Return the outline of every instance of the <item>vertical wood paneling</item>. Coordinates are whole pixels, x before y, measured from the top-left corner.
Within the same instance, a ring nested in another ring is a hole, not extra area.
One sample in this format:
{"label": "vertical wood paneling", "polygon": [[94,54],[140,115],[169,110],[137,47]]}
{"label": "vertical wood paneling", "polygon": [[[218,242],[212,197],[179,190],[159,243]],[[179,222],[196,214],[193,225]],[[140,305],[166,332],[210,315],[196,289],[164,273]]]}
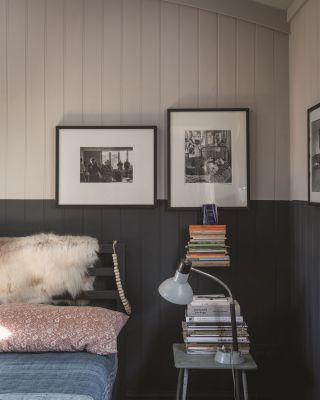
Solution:
{"label": "vertical wood paneling", "polygon": [[8,103],[8,135],[7,144],[6,193],[7,198],[12,199],[23,199],[25,196],[25,176],[26,156],[25,152],[26,140],[26,35],[27,19],[26,0],[13,0],[8,2],[8,6],[7,55]]}
{"label": "vertical wood paneling", "polygon": [[[320,62],[320,51],[316,53],[318,54],[317,64],[318,68],[317,69],[317,85],[318,91],[317,91],[319,99],[320,97],[320,68],[319,70]],[[320,29],[318,24],[316,24],[317,38],[317,42],[319,45],[320,41]],[[317,2],[317,11],[316,9],[317,18],[319,21],[320,13],[320,5],[318,0]],[[291,36],[290,34],[289,37],[289,45],[290,47]],[[289,58],[290,56],[290,51],[289,53]],[[290,63],[289,66],[290,68]]]}
{"label": "vertical wood paneling", "polygon": [[7,231],[6,216],[6,200],[0,200],[0,234],[1,236],[5,236]]}
{"label": "vertical wood paneling", "polygon": [[[221,107],[248,106],[252,109],[251,124],[252,197],[261,199],[278,197],[285,198],[288,158],[282,156],[287,139],[282,128],[286,125],[285,72],[287,65],[286,43],[280,40],[277,48],[277,38],[283,34],[276,34],[274,51],[278,51],[274,77],[268,75],[271,64],[269,42],[262,37],[274,35],[271,30],[257,26],[257,37],[260,42],[254,47],[258,53],[252,63],[252,32],[254,25],[229,17],[185,6],[180,6],[159,0],[30,0],[26,9],[27,0],[1,0],[2,31],[1,40],[1,105],[0,147],[5,154],[1,157],[0,198],[55,198],[55,140],[54,129],[57,124],[155,124],[159,126],[158,143],[158,199],[167,198],[167,154],[166,109],[172,107]],[[270,120],[275,116],[268,109],[279,94],[275,133],[279,139],[270,134]],[[265,145],[280,158],[276,167],[265,168],[266,156]],[[318,10],[313,0],[308,11],[314,20]],[[255,88],[256,96],[252,96],[254,77],[263,83]],[[313,47],[307,45],[306,54],[315,59]],[[310,27],[310,37],[318,33],[317,29]],[[316,63],[312,63],[312,77],[317,69]],[[269,182],[263,183],[266,175]],[[268,87],[268,93],[262,92]]]}
{"label": "vertical wood paneling", "polygon": [[275,189],[275,198],[281,200],[285,200],[289,198],[290,194],[290,181],[287,177],[290,176],[290,158],[288,148],[288,143],[290,142],[289,121],[289,84],[288,71],[289,67],[288,62],[288,37],[279,33],[274,33],[274,73],[275,109],[275,149],[275,179],[274,183]]}
{"label": "vertical wood paneling", "polygon": [[44,126],[45,132],[45,163],[44,168],[45,172],[44,193],[44,198],[55,198],[55,126],[63,122],[63,76],[64,72],[63,63],[64,59],[63,54],[64,14],[64,0],[46,1],[46,14],[45,23],[46,25],[45,58],[45,122]]}
{"label": "vertical wood paneling", "polygon": [[[160,282],[172,276],[177,267],[177,263],[179,262],[179,212],[163,212],[160,225],[161,235],[161,240],[159,244],[160,248],[160,261],[161,265]],[[178,328],[176,323],[177,319],[177,307],[173,306],[161,298],[160,301],[160,332],[166,332],[166,334],[162,334],[160,338],[160,347],[167,350],[161,352],[160,364],[160,370],[163,372],[172,361],[171,348],[173,341],[169,338],[174,338],[178,337]],[[164,385],[165,389],[171,386],[169,382]]]}
{"label": "vertical wood paneling", "polygon": [[141,122],[141,0],[123,0],[123,25],[122,64],[122,81],[121,120],[123,124],[133,125],[135,124],[139,125]]}
{"label": "vertical wood paneling", "polygon": [[[103,29],[103,4],[102,0],[84,0],[83,54],[83,123],[86,125],[100,125],[102,120],[102,51]],[[102,237],[102,212],[101,208],[96,207],[91,209],[84,209],[83,214],[83,228],[86,233],[90,235],[94,232],[100,241]]]}
{"label": "vertical wood paneling", "polygon": [[159,360],[161,356],[161,351],[158,345],[160,338],[160,304],[161,300],[158,291],[159,282],[161,281],[160,274],[161,269],[160,258],[160,252],[159,243],[161,240],[161,232],[159,228],[161,221],[161,209],[159,208],[156,210],[143,210],[140,214],[142,223],[141,224],[141,267],[144,272],[141,276],[142,302],[142,330],[141,334],[142,346],[142,360],[141,374],[146,377],[148,381],[143,389],[145,390],[146,388],[155,390],[154,383],[158,381],[159,371],[156,369],[150,369],[151,358],[155,357]]}
{"label": "vertical wood paneling", "polygon": [[[89,234],[105,242],[116,238],[126,245],[126,292],[133,308],[133,313],[125,327],[126,345],[118,349],[126,355],[126,379],[123,383],[127,397],[151,399],[173,397],[177,375],[172,358],[172,343],[182,341],[180,321],[184,318],[184,307],[169,304],[160,297],[157,290],[159,283],[173,274],[182,255],[188,235],[188,225],[199,221],[201,213],[190,211],[168,211],[163,200],[156,209],[104,209],[105,220],[98,221],[88,209],[80,219],[74,213],[74,207],[67,207],[63,211],[55,206],[54,201],[45,201],[46,214],[39,214],[39,201],[9,200],[4,208],[0,200],[0,231],[2,235],[24,235],[41,231],[62,233]],[[287,310],[289,297],[285,287],[288,280],[288,258],[288,203],[253,201],[251,209],[247,212],[225,211],[220,214],[221,223],[228,223],[228,236],[232,254],[232,268],[210,270],[229,284],[240,304],[251,335],[253,352],[259,364],[259,374],[250,375],[250,392],[254,398],[276,398],[268,395],[265,382],[274,382],[278,373],[275,355],[269,359],[262,354],[271,348],[277,353],[288,345],[288,320],[281,314]],[[232,397],[232,387],[229,374],[213,375],[202,371],[200,375],[192,372],[189,395],[194,398],[211,397]],[[195,293],[204,293],[220,292],[220,288],[208,280],[193,275],[190,280]],[[305,218],[303,210],[299,208],[299,219],[295,222],[304,229],[300,236],[309,235],[313,213]],[[297,282],[298,288],[310,291],[308,280],[309,267],[306,272],[297,274],[300,280],[304,275],[304,282]],[[281,274],[275,274],[275,259],[283,260]],[[308,252],[312,239],[307,236],[303,243],[303,250]],[[301,262],[305,257],[297,247],[295,257]],[[284,385],[284,376],[282,372],[277,391]],[[276,250],[275,243],[279,245],[283,256]],[[273,218],[278,205],[277,221]],[[25,218],[25,208],[29,209],[28,218]],[[318,247],[312,246],[312,252],[316,251]],[[308,343],[313,343],[310,334]],[[283,332],[279,332],[279,326],[283,327]],[[316,221],[311,228],[316,229]],[[281,288],[281,298],[277,288]],[[6,214],[1,213],[6,208]]]}
{"label": "vertical wood paneling", "polygon": [[307,128],[306,123],[307,119],[306,88],[306,81],[308,78],[306,74],[306,35],[305,16],[306,10],[304,6],[291,22],[291,33],[290,38],[291,44],[290,70],[291,74],[290,87],[290,103],[291,107],[290,112],[290,169],[290,183],[291,199],[300,200],[307,200]]}
{"label": "vertical wood paneling", "polygon": [[102,209],[97,207],[93,208],[88,209],[84,208],[83,213],[83,232],[87,235],[93,236],[96,237],[101,243],[102,235]]}
{"label": "vertical wood paneling", "polygon": [[33,201],[25,201],[24,207],[25,211],[25,221],[26,229],[25,234],[34,234],[43,232],[45,228],[44,219],[44,212],[45,200],[35,200]]}
{"label": "vertical wood paneling", "polygon": [[103,26],[103,5],[102,0],[85,0],[84,9],[84,41],[83,88],[83,103],[84,111],[83,120],[86,125],[97,125],[101,124],[102,104],[102,48]]}
{"label": "vertical wood paneling", "polygon": [[215,107],[217,103],[217,88],[218,82],[217,75],[218,71],[217,64],[217,14],[199,10],[199,20],[198,24],[199,30],[199,58],[199,107]]}
{"label": "vertical wood paneling", "polygon": [[180,19],[179,42],[180,46],[179,51],[179,103],[180,107],[198,107],[199,85],[198,60],[198,11],[190,7],[180,7],[180,11],[179,13]]}
{"label": "vertical wood paneling", "polygon": [[306,37],[305,46],[305,55],[306,65],[305,76],[308,78],[305,80],[306,90],[306,104],[308,108],[319,102],[318,93],[318,88],[319,84],[318,80],[319,58],[318,52],[319,54],[320,52],[318,48],[319,44],[318,39],[318,12],[319,0],[309,0],[305,6],[305,39]]}
{"label": "vertical wood paneling", "polygon": [[[255,74],[255,25],[241,21],[237,21],[236,28],[236,36],[237,40],[236,45],[236,100],[238,106],[245,107],[254,108]],[[254,136],[254,128],[252,133]]]}
{"label": "vertical wood paneling", "polygon": [[5,216],[6,228],[4,236],[22,236],[28,234],[28,229],[25,225],[25,201],[21,200],[12,200],[6,202],[5,209],[6,214]]}
{"label": "vertical wood paneling", "polygon": [[149,125],[155,124],[158,125],[160,117],[160,51],[159,47],[160,41],[160,11],[159,2],[156,0],[142,0],[142,8],[141,33],[142,37],[141,50],[142,54],[141,65],[141,75],[143,78],[141,92],[141,99],[142,123]]}
{"label": "vertical wood paneling", "polygon": [[236,70],[236,104],[240,107],[249,107],[250,111],[250,119],[249,123],[250,135],[250,147],[249,151],[250,159],[250,188],[251,198],[255,198],[257,196],[256,191],[256,182],[258,178],[256,171],[256,167],[257,161],[254,155],[256,151],[257,141],[257,110],[255,104],[255,25],[241,21],[237,21],[236,30],[237,39],[236,48],[236,57],[237,61]]}
{"label": "vertical wood paneling", "polygon": [[45,101],[44,97],[45,93],[44,87],[45,83],[45,70],[44,66],[45,58],[45,2],[41,0],[28,0],[27,14],[28,26],[27,24],[26,63],[26,147],[25,152],[26,156],[25,179],[25,198],[32,198],[41,199],[44,194],[44,183],[45,145],[45,133],[44,129],[45,121],[45,111],[44,109]]}
{"label": "vertical wood paneling", "polygon": [[231,107],[235,104],[236,94],[236,20],[232,18],[219,15],[218,18],[218,107]]}
{"label": "vertical wood paneling", "polygon": [[[132,282],[127,292],[132,306],[135,311],[135,318],[132,319],[127,326],[126,335],[128,342],[126,349],[126,357],[128,365],[133,366],[126,369],[126,380],[132,381],[132,388],[139,389],[139,378],[141,370],[141,366],[140,362],[142,351],[142,339],[141,335],[142,329],[142,305],[141,266],[141,236],[140,211],[136,209],[134,210],[122,210],[120,223],[123,228],[121,234],[121,239],[126,245],[126,258],[130,264],[130,268],[126,268],[126,282]],[[135,335],[135,332],[139,332],[139,335]]]}
{"label": "vertical wood paneling", "polygon": [[[141,29],[141,75],[142,79],[141,84],[141,118],[142,124],[153,125],[159,126],[160,120],[160,3],[156,0],[142,0]],[[161,155],[157,161],[158,174],[157,191],[161,191],[164,179],[163,172],[161,167],[163,163]],[[159,150],[162,140],[163,130],[159,129],[157,133],[157,141]]]}
{"label": "vertical wood paneling", "polygon": [[159,191],[158,197],[161,199],[167,198],[167,189],[166,184],[168,159],[167,148],[167,117],[166,108],[178,107],[179,103],[179,6],[163,2],[161,2],[161,58],[160,62],[161,66],[161,105],[162,117],[160,121],[160,131],[162,132],[160,137],[158,153],[160,155],[159,160],[159,165],[163,172],[164,176],[164,180],[158,185]]}
{"label": "vertical wood paneling", "polygon": [[276,149],[275,132],[275,112],[274,79],[274,33],[267,29],[258,26],[256,30],[255,55],[255,95],[257,115],[257,142],[256,151],[252,154],[256,168],[255,172],[256,174],[255,187],[256,191],[252,194],[251,198],[275,199],[275,153]]}
{"label": "vertical wood paneling", "polygon": [[6,163],[7,157],[6,153],[7,145],[7,0],[1,0],[0,3],[0,198],[6,198],[6,175],[7,167]]}
{"label": "vertical wood paneling", "polygon": [[[81,125],[84,121],[84,82],[85,72],[84,68],[85,54],[85,0],[64,0],[63,29],[63,113],[61,117],[60,124],[67,124]],[[73,231],[73,225],[74,221],[82,220],[82,229],[84,229],[84,224],[83,211],[78,208],[69,213],[64,213],[60,216],[62,219],[62,224],[67,231]]]}
{"label": "vertical wood paneling", "polygon": [[103,209],[102,212],[102,240],[104,243],[109,242],[115,240],[119,241],[121,237],[121,228],[122,230],[121,221],[121,210],[119,209]]}
{"label": "vertical wood paneling", "polygon": [[[319,225],[320,211],[318,207],[310,207],[307,202],[295,201],[290,205],[291,213],[292,251],[291,256],[292,260],[291,305],[294,318],[294,323],[297,328],[293,334],[292,341],[296,345],[298,350],[299,364],[304,366],[297,371],[297,374],[303,374],[304,378],[302,383],[298,378],[294,385],[294,389],[300,398],[307,398],[313,400],[318,399],[320,394],[320,383],[318,374],[319,360],[319,340],[318,340],[320,328],[319,323],[319,253]],[[306,379],[308,379],[308,385],[305,385]]]}
{"label": "vertical wood paneling", "polygon": [[81,124],[83,121],[83,81],[84,73],[83,69],[84,53],[84,0],[65,0],[64,19],[64,55],[63,62],[64,72],[63,76],[64,90],[63,104],[64,108],[64,113],[60,123],[67,124]]}
{"label": "vertical wood paneling", "polygon": [[102,71],[102,122],[106,125],[116,125],[120,124],[121,101],[121,72],[122,50],[122,1],[116,0],[104,0],[103,8],[104,10],[103,31],[103,48]]}

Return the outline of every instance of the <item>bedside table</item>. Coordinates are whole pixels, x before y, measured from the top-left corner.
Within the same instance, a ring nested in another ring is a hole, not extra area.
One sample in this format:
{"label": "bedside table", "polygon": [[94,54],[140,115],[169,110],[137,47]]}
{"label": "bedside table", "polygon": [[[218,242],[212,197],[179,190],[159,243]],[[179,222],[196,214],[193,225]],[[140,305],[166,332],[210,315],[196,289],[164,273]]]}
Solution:
{"label": "bedside table", "polygon": [[225,370],[231,371],[233,369],[235,373],[236,395],[236,399],[240,400],[240,394],[239,373],[241,370],[244,400],[248,400],[248,393],[246,375],[246,370],[253,370],[257,369],[257,365],[250,354],[244,355],[245,362],[237,365],[225,364],[217,363],[214,359],[214,355],[210,354],[210,355],[187,354],[186,349],[184,344],[173,344],[174,366],[179,369],[179,373],[176,396],[176,400],[185,400],[186,398],[188,382],[188,377],[189,369],[202,369]]}

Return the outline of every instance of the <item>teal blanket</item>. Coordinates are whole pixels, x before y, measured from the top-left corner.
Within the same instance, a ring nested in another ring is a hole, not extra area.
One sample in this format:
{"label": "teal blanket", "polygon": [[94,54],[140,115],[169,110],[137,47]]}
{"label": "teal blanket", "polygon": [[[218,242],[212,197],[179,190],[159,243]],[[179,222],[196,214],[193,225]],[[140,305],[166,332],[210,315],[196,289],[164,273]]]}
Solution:
{"label": "teal blanket", "polygon": [[115,354],[107,356],[101,356],[82,352],[84,353],[4,353],[0,354],[0,400],[112,400],[112,390],[116,374],[117,366],[117,358]]}

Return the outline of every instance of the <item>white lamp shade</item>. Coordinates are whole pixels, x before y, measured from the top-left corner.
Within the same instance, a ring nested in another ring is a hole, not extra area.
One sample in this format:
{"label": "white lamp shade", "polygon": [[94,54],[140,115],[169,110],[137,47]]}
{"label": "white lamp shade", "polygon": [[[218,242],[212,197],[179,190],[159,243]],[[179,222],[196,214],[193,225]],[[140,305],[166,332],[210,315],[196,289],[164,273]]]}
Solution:
{"label": "white lamp shade", "polygon": [[178,271],[175,276],[164,281],[159,287],[159,292],[162,297],[167,300],[175,304],[184,305],[188,304],[192,301],[193,297],[193,292],[191,287],[187,281],[185,281],[185,274],[183,277]]}

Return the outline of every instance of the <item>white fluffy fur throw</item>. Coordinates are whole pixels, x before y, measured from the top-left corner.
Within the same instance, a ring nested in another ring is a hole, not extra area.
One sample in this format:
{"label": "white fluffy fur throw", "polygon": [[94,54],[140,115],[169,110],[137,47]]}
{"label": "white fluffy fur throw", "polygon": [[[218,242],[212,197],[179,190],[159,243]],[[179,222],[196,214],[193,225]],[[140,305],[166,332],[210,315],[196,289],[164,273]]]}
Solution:
{"label": "white fluffy fur throw", "polygon": [[74,297],[83,290],[91,290],[93,286],[93,278],[86,276],[87,269],[93,266],[98,257],[97,254],[99,247],[96,239],[84,236],[60,236],[52,234],[39,234],[34,236],[10,238],[0,238],[0,303],[50,303],[53,296],[61,295],[67,292]]}

